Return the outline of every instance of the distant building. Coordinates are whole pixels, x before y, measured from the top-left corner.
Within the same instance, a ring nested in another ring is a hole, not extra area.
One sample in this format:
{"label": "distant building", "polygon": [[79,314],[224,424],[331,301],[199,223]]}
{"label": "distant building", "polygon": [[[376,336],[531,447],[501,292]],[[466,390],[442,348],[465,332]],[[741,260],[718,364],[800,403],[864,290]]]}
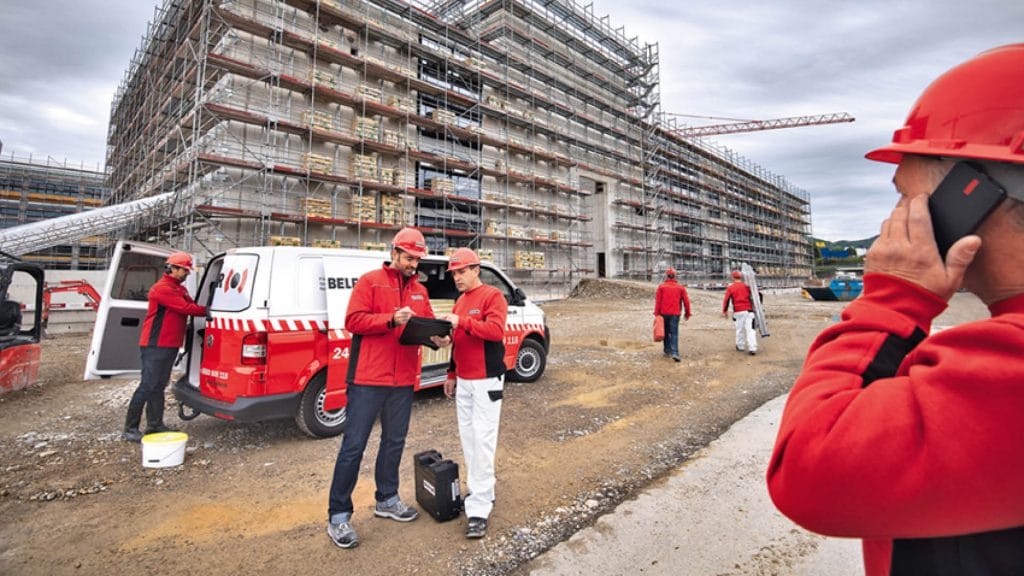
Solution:
{"label": "distant building", "polygon": [[[93,209],[101,205],[109,196],[105,173],[74,166],[48,158],[44,161],[27,158],[0,159],[0,228],[7,228]],[[48,269],[106,269],[106,253],[108,241],[105,237],[86,237],[68,243],[54,245],[45,250],[21,256],[24,261],[36,263]]]}

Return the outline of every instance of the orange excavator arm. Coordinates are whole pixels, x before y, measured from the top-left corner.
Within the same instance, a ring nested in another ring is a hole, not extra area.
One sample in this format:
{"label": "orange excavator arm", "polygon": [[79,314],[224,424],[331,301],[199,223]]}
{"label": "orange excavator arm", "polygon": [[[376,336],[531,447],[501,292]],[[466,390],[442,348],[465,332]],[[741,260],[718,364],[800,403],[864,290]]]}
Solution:
{"label": "orange excavator arm", "polygon": [[50,308],[63,308],[67,306],[63,303],[51,303],[51,297],[53,293],[68,292],[74,292],[80,294],[87,300],[84,304],[84,306],[93,310],[97,310],[101,300],[100,294],[90,283],[84,280],[69,280],[59,281],[55,283],[45,283],[43,294],[43,309],[42,316],[44,327],[48,319]]}

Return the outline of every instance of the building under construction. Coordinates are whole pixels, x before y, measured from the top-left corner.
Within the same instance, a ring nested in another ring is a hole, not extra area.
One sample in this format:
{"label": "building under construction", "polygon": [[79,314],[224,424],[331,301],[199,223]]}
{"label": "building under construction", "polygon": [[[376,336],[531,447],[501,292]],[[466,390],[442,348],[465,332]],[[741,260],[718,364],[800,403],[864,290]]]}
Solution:
{"label": "building under construction", "polygon": [[[43,160],[10,156],[6,159],[0,159],[0,230],[83,212],[99,207],[106,201],[109,194],[105,173],[71,165],[48,158]],[[55,234],[43,249],[21,255],[23,260],[51,269],[94,269],[107,267],[106,247],[110,243],[104,236],[88,236],[71,239]]]}
{"label": "building under construction", "polygon": [[533,294],[564,294],[579,278],[591,276],[651,278],[672,265],[689,284],[719,284],[738,262],[749,262],[768,285],[792,285],[811,273],[809,198],[781,179],[707,144],[678,137],[660,113],[658,44],[641,44],[573,0],[167,0],[160,6],[113,102],[107,156],[113,204],[171,191],[170,211],[136,223],[131,235],[207,254],[237,246],[271,244],[384,248],[398,227],[411,224],[424,232],[433,253],[469,245],[504,268]]}

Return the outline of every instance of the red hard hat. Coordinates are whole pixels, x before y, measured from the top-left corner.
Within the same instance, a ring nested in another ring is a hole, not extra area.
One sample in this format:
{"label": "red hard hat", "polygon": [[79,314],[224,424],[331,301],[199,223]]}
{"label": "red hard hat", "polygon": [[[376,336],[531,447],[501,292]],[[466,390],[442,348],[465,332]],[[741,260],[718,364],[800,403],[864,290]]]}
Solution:
{"label": "red hard hat", "polygon": [[739,279],[742,278],[742,273],[737,270],[733,270],[731,274],[733,278]]}
{"label": "red hard hat", "polygon": [[392,242],[392,246],[417,258],[421,258],[427,255],[427,247],[424,237],[420,231],[414,228],[405,227],[401,229],[395,236]]}
{"label": "red hard hat", "polygon": [[166,264],[186,269],[194,273],[194,268],[193,259],[191,255],[185,252],[177,252],[170,255],[166,260]]}
{"label": "red hard hat", "polygon": [[895,132],[891,144],[866,153],[867,159],[898,164],[904,154],[967,158],[1024,164],[1024,100],[1021,96],[1021,88],[1024,84],[1024,44],[1012,44],[989,50],[953,68],[931,83],[920,96],[911,111],[904,126]]}
{"label": "red hard hat", "polygon": [[449,263],[447,270],[450,271],[458,270],[473,265],[480,265],[480,259],[472,249],[463,247],[464,248],[459,248],[450,256]]}
{"label": "red hard hat", "polygon": [[676,274],[676,270],[675,269],[670,267],[665,272],[666,276],[675,278]]}

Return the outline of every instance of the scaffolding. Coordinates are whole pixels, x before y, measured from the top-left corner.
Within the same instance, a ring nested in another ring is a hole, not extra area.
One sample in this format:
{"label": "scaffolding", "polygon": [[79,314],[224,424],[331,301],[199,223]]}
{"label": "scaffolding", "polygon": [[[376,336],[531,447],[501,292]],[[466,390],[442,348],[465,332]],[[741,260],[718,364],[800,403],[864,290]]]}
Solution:
{"label": "scaffolding", "polygon": [[582,276],[650,276],[670,264],[692,273],[693,282],[716,281],[733,262],[757,255],[750,263],[780,278],[798,275],[806,238],[791,241],[779,231],[805,230],[809,203],[757,169],[751,171],[709,146],[672,137],[660,113],[658,45],[641,44],[573,0],[456,0],[408,3],[400,0],[168,0],[159,8],[112,104],[107,156],[113,203],[171,193],[174,212],[134,221],[128,234],[212,254],[237,245],[283,244],[383,248],[397,229],[410,224],[422,230],[433,253],[469,245],[497,263],[537,297],[565,295]]}

